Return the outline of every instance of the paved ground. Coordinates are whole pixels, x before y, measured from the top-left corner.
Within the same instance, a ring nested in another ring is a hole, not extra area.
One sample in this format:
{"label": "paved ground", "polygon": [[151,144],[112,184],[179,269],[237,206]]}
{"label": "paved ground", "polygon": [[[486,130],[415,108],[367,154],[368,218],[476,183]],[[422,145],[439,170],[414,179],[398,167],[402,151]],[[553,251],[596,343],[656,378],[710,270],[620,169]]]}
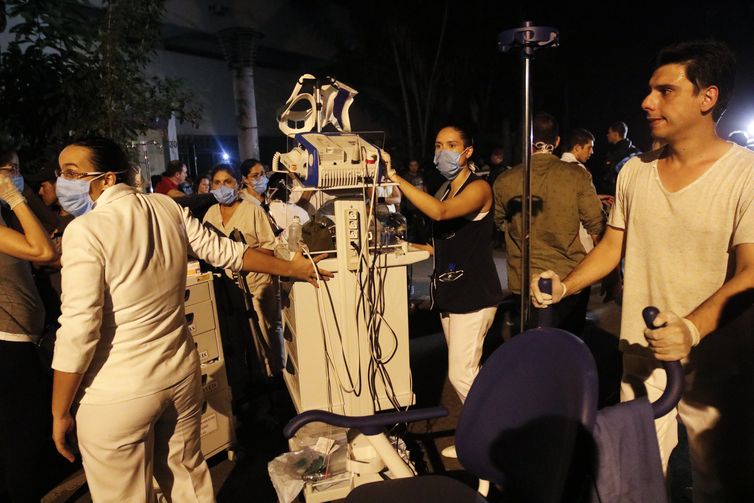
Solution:
{"label": "paved ground", "polygon": [[[450,415],[431,424],[422,424],[412,427],[408,436],[410,447],[417,455],[421,468],[435,473],[462,469],[455,460],[443,459],[438,452],[453,442],[453,435],[461,405],[446,380],[447,354],[437,315],[428,310],[428,277],[431,267],[430,260],[413,267],[414,292],[412,299],[416,307],[410,316],[411,362],[417,404],[428,406],[442,404],[450,410]],[[238,435],[243,457],[233,463],[220,454],[209,461],[218,500],[222,502],[252,501],[262,503],[277,501],[267,473],[267,462],[288,449],[281,433],[282,426],[295,412],[283,386],[279,385],[259,390],[251,397],[247,407],[240,413]],[[603,303],[597,288],[593,288],[588,315],[589,321],[585,339],[595,355],[600,376],[600,400],[604,406],[618,401],[618,384],[621,372],[620,356],[617,350],[619,308],[613,303]],[[671,463],[673,493],[672,502],[678,503],[691,501],[686,488],[691,484],[685,442],[674,453]],[[45,503],[82,502],[91,501],[84,483],[83,472],[79,471],[47,496]],[[511,328],[505,321],[504,313],[500,312],[487,338],[485,355],[503,342],[503,337]],[[496,252],[496,261],[503,285],[507,285],[504,254]]]}

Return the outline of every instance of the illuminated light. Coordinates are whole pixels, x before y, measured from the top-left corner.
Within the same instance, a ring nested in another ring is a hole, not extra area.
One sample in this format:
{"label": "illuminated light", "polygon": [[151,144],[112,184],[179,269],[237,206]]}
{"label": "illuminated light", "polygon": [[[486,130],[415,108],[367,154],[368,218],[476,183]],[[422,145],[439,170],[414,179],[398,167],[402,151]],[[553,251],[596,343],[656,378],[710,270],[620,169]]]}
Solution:
{"label": "illuminated light", "polygon": [[222,152],[222,158],[224,161],[228,161],[230,158],[229,154],[225,152]]}
{"label": "illuminated light", "polygon": [[747,131],[750,137],[753,136],[754,136],[754,120],[750,121],[747,127]]}

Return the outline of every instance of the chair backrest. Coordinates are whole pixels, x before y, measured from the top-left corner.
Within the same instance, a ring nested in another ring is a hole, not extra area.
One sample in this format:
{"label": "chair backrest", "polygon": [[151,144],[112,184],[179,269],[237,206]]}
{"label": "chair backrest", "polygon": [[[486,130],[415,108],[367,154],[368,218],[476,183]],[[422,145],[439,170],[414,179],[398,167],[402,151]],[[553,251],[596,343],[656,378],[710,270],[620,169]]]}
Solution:
{"label": "chair backrest", "polygon": [[589,350],[581,340],[566,331],[549,328],[528,330],[505,343],[488,358],[472,386],[462,410],[456,432],[456,446],[461,464],[477,476],[498,484],[517,501],[565,501],[584,490],[584,475],[594,462],[594,447],[591,433],[597,412],[598,380],[596,366]]}

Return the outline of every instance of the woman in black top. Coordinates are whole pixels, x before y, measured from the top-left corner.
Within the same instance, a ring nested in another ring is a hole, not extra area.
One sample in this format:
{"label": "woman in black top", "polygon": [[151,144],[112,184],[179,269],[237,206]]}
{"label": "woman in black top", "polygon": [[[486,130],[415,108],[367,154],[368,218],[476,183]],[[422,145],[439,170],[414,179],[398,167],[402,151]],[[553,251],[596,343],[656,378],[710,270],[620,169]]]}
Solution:
{"label": "woman in black top", "polygon": [[448,347],[449,380],[463,403],[478,372],[484,338],[492,323],[498,304],[503,297],[498,275],[492,258],[493,222],[493,195],[488,183],[474,174],[470,161],[473,150],[469,135],[457,126],[448,126],[441,129],[436,136],[434,163],[439,172],[450,182],[439,199],[419,190],[388,167],[388,178],[398,184],[405,197],[432,221],[432,244],[425,247],[434,255],[434,268],[432,286],[433,303],[441,312],[441,321]]}

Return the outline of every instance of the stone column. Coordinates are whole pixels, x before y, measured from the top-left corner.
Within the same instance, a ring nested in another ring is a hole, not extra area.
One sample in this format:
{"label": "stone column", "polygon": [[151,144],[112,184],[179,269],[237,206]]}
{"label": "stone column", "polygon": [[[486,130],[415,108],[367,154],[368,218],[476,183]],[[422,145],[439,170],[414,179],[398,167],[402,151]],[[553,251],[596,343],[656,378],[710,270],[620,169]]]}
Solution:
{"label": "stone column", "polygon": [[259,146],[256,103],[255,99],[253,66],[256,54],[256,42],[263,35],[252,28],[226,28],[217,33],[224,55],[233,73],[234,94],[239,132],[238,136],[240,161],[250,158],[259,159]]}

